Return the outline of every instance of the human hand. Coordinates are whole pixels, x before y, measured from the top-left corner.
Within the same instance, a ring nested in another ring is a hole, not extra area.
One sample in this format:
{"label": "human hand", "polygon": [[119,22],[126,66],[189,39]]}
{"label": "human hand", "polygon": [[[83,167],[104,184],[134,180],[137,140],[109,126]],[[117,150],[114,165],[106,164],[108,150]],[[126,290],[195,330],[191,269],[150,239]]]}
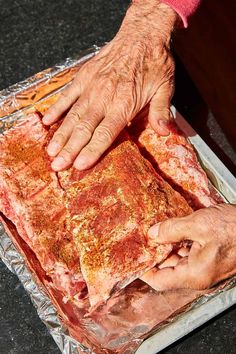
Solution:
{"label": "human hand", "polygon": [[202,289],[209,288],[220,281],[229,277],[236,273],[236,205],[230,205],[222,204],[215,206],[199,210],[186,217],[170,219],[154,226],[149,231],[149,236],[157,243],[173,243],[188,240],[193,241],[191,248],[183,253],[177,254],[168,259],[159,268],[153,268],[140,278],[156,290],[162,290],[180,288]]}
{"label": "human hand", "polygon": [[46,113],[43,119],[44,124],[49,125],[58,121],[63,113],[70,109],[61,125],[55,133],[48,147],[48,154],[53,157],[52,168],[56,171],[66,169],[73,164],[77,169],[82,170],[92,166],[112,143],[121,131],[135,116],[144,106],[150,102],[149,119],[151,126],[160,134],[167,135],[168,131],[164,123],[170,116],[170,102],[173,91],[174,64],[170,52],[170,36],[178,16],[170,7],[157,0],[140,1],[136,0],[130,7],[118,33],[112,41],[108,44],[94,57],[81,68],[74,80],[62,93],[59,99]]}

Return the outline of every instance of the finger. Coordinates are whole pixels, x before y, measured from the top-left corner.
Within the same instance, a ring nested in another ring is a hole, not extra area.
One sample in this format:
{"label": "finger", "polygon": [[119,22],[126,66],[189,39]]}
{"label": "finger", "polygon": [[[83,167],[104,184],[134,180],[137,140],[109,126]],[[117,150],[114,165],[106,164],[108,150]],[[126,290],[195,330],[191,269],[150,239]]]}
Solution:
{"label": "finger", "polygon": [[209,282],[207,278],[207,274],[199,274],[199,272],[196,265],[190,266],[188,262],[188,258],[186,257],[181,259],[175,267],[170,267],[161,269],[155,268],[152,269],[139,278],[157,291],[160,291],[176,289],[192,289],[199,290],[207,288],[209,286]]}
{"label": "finger", "polygon": [[74,80],[71,84],[64,89],[61,94],[56,103],[54,104],[48,109],[43,118],[43,124],[48,125],[52,124],[58,120],[64,112],[68,110],[75,102],[77,100],[81,93],[81,86],[79,81],[78,80]]}
{"label": "finger", "polygon": [[74,163],[75,168],[82,170],[86,169],[92,166],[102,155],[110,146],[121,131],[125,127],[127,123],[126,119],[120,113],[112,112],[107,114],[107,115],[94,132],[93,136],[91,140],[87,146],[81,151],[79,155],[76,159]]}
{"label": "finger", "polygon": [[181,258],[180,256],[176,254],[173,254],[167,258],[164,262],[159,265],[158,266],[159,270],[160,269],[168,267],[175,267],[177,265]]}
{"label": "finger", "polygon": [[103,118],[103,112],[98,112],[93,109],[90,109],[74,128],[70,138],[64,147],[55,159],[52,164],[52,168],[56,171],[62,170],[70,166],[74,161],[77,156],[82,149],[90,140],[92,136],[94,131],[100,122]]}
{"label": "finger", "polygon": [[186,258],[183,263],[173,268],[171,267],[160,269],[154,268],[142,275],[140,279],[157,291],[161,291],[166,290],[180,288],[189,288],[188,280],[189,276],[188,275],[188,264]]}
{"label": "finger", "polygon": [[150,102],[149,115],[149,121],[153,129],[160,135],[168,135],[169,133],[168,122],[172,116],[170,109],[171,98],[172,98],[174,91],[174,85],[173,80],[166,81],[162,86],[160,86],[158,90]]}
{"label": "finger", "polygon": [[180,288],[202,290],[211,287],[216,282],[217,278],[218,250],[214,242],[210,243],[203,247],[202,247],[196,242],[194,242],[190,250],[189,256],[180,259],[176,266],[160,269],[154,268],[143,275],[140,279],[144,281],[156,290],[163,290]]}
{"label": "finger", "polygon": [[190,251],[189,247],[181,247],[181,248],[177,250],[177,254],[181,257],[186,257],[188,256]]}
{"label": "finger", "polygon": [[159,243],[172,243],[179,242],[187,240],[197,241],[203,245],[206,241],[206,235],[208,231],[208,225],[201,223],[201,219],[197,216],[200,216],[195,212],[190,215],[184,217],[174,218],[169,219],[163,222],[157,224],[151,227],[148,232],[148,237],[150,238],[150,242],[158,244]]}
{"label": "finger", "polygon": [[87,109],[87,104],[88,104],[87,100],[83,102],[82,103],[79,99],[74,106],[71,109],[60,126],[54,134],[47,148],[47,153],[48,151],[49,156],[54,157],[59,153],[69,139],[72,133],[74,127],[78,124],[81,117],[83,116]]}

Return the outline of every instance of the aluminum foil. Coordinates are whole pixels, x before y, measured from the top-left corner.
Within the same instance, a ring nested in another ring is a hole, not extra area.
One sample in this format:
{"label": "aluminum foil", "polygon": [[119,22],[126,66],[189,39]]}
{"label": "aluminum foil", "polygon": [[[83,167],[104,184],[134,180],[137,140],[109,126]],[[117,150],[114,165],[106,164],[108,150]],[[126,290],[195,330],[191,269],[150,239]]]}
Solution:
{"label": "aluminum foil", "polygon": [[92,353],[70,337],[67,328],[64,327],[58,318],[58,314],[47,295],[38,287],[32,277],[32,275],[25,264],[25,260],[16,248],[5,231],[2,223],[0,223],[0,256],[2,260],[12,273],[16,274],[26,290],[29,294],[32,302],[36,308],[40,318],[46,325],[62,353],[67,354],[78,354],[78,347],[86,353]]}
{"label": "aluminum foil", "polygon": [[[0,256],[9,269],[16,274],[31,297],[33,303],[36,307],[40,318],[46,325],[61,351],[66,354],[85,353],[135,353],[155,353],[211,318],[236,302],[236,278],[229,280],[218,287],[206,292],[176,290],[157,293],[139,280],[135,281],[114,298],[110,299],[105,306],[101,308],[91,316],[81,318],[81,333],[77,333],[75,329],[67,327],[65,318],[59,319],[58,309],[54,307],[45,289],[35,277],[25,258],[19,251],[8,235],[12,234],[6,223],[6,232],[0,224]],[[20,83],[0,92],[0,131],[7,129],[24,114],[33,110],[38,109],[43,113],[44,108],[55,99],[62,88],[69,83],[81,65],[95,54],[100,48],[94,47],[82,53],[75,59],[68,59],[62,64],[44,71]],[[186,133],[197,150],[203,166],[212,182],[225,199],[232,203],[236,202],[235,179],[180,115],[176,113],[176,119],[182,130]],[[90,344],[91,350],[72,337],[80,337],[83,343]],[[107,349],[102,349],[103,343]],[[98,342],[93,338],[99,338]]]}

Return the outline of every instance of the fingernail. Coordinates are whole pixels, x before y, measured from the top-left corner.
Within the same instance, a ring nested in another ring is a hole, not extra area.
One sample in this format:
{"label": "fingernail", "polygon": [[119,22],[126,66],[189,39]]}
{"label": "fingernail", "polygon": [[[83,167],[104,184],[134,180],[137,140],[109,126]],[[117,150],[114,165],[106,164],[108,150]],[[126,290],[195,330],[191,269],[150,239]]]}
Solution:
{"label": "fingernail", "polygon": [[83,170],[87,168],[88,166],[88,160],[86,156],[79,156],[76,160],[74,164],[74,167],[79,170]]}
{"label": "fingernail", "polygon": [[52,169],[54,170],[58,170],[64,167],[65,161],[63,157],[59,156],[60,157],[55,158],[51,165]]}
{"label": "fingernail", "polygon": [[54,156],[58,153],[60,149],[60,145],[58,143],[51,141],[53,142],[50,142],[47,148],[47,151],[49,155],[53,157]]}
{"label": "fingernail", "polygon": [[154,238],[158,237],[159,229],[160,225],[159,223],[154,225],[148,230],[148,236],[152,238]]}

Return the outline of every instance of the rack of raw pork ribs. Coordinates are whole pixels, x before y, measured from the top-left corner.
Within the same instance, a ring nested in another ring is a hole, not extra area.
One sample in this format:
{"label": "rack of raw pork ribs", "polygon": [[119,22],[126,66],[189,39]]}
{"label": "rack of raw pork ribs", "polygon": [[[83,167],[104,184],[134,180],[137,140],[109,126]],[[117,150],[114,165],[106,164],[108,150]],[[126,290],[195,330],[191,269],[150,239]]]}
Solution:
{"label": "rack of raw pork ribs", "polygon": [[[82,172],[73,168],[57,173],[50,168],[51,161],[46,152],[47,145],[60,122],[48,128],[42,124],[42,114],[57,96],[56,95],[44,105],[36,104],[35,111],[20,118],[13,127],[0,136],[0,207],[3,222],[14,242],[24,255],[37,283],[44,287],[57,309],[63,322],[67,325],[72,336],[91,348],[105,348],[110,339],[126,337],[127,342],[147,334],[156,326],[161,317],[155,317],[151,308],[158,308],[156,302],[161,300],[158,294],[138,279],[143,273],[162,262],[182,245],[159,245],[158,240],[148,239],[147,232],[150,226],[171,217],[188,215],[194,210],[216,204],[222,201],[208,181],[207,176],[199,164],[195,150],[173,121],[169,123],[170,133],[167,137],[158,137],[148,124],[145,113],[121,134],[109,150],[94,167]],[[122,341],[112,348],[108,347],[101,352],[112,352],[122,347]],[[143,329],[131,332],[138,324],[139,320],[143,325]],[[196,293],[190,293],[191,300],[196,298]],[[146,308],[141,321],[142,306]],[[177,305],[184,305],[189,299]]]}

